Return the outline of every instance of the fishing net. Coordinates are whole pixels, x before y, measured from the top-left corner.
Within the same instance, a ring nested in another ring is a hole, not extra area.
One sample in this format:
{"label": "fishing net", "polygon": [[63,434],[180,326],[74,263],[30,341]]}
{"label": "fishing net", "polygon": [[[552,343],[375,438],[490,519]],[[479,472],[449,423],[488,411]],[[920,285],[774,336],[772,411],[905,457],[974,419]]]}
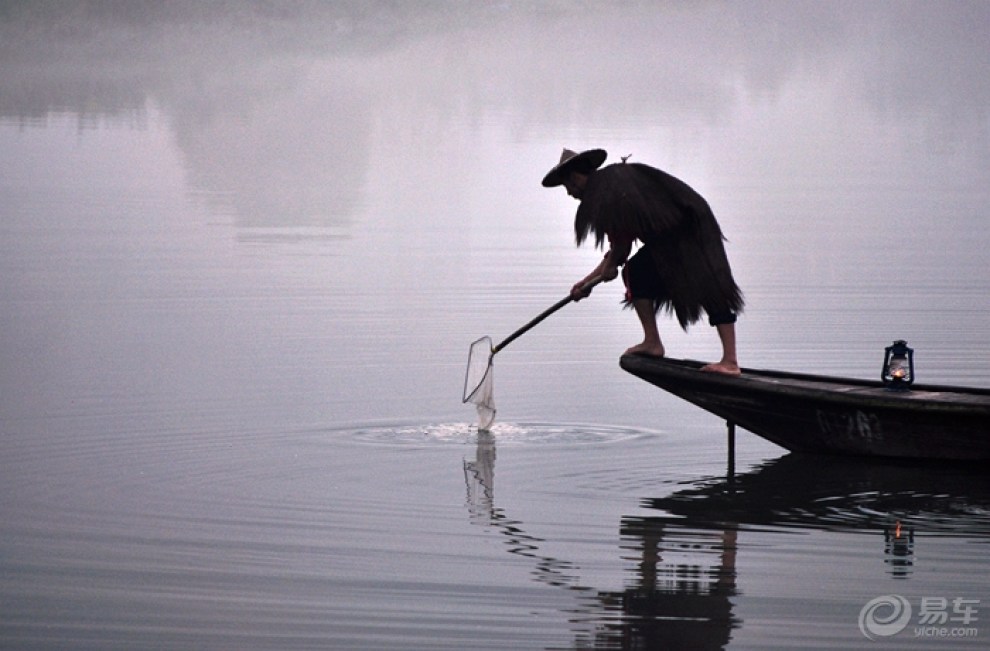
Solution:
{"label": "fishing net", "polygon": [[494,422],[496,411],[494,403],[494,377],[493,359],[494,353],[490,337],[486,336],[477,340],[471,344],[468,363],[465,378],[462,402],[475,404],[479,419],[478,427],[479,431],[488,431]]}
{"label": "fishing net", "polygon": [[[496,411],[493,394],[494,375],[493,362],[494,355],[524,333],[567,304],[575,299],[569,294],[518,329],[493,348],[491,338],[485,335],[471,344],[462,400],[463,403],[471,402],[476,405],[479,417],[479,431],[489,431],[494,421]],[[597,276],[584,285],[582,289],[588,291],[603,280],[601,276]]]}

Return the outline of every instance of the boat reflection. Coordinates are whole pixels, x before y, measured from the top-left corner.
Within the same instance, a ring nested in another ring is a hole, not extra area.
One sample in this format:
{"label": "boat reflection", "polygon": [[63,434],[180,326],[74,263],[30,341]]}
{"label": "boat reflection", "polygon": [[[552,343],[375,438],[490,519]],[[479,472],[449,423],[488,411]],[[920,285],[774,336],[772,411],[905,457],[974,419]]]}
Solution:
{"label": "boat reflection", "polygon": [[509,518],[494,502],[495,440],[490,435],[480,436],[474,460],[463,462],[472,522],[495,528],[505,535],[508,551],[536,561],[535,578],[541,582],[577,591],[578,605],[565,613],[575,632],[574,648],[669,648],[722,649],[743,622],[733,610],[733,597],[739,594],[736,562],[741,534],[793,530],[874,533],[877,539],[877,555],[892,578],[909,579],[916,565],[916,546],[924,546],[925,536],[990,537],[990,479],[976,468],[955,468],[950,472],[923,466],[869,463],[860,460],[790,454],[735,476],[709,477],[662,497],[642,499],[640,506],[658,514],[622,517],[619,527],[620,546],[631,563],[623,590],[604,590],[581,583],[581,568],[540,551],[547,541],[525,534],[523,523]]}
{"label": "boat reflection", "polygon": [[642,505],[691,522],[696,526],[714,526],[723,522],[732,522],[745,528],[784,527],[838,531],[866,531],[889,532],[896,539],[910,531],[948,535],[990,535],[990,478],[981,467],[938,468],[906,463],[869,461],[861,459],[812,455],[788,454],[733,478],[716,477],[696,482],[690,487],[664,497],[643,500]]}

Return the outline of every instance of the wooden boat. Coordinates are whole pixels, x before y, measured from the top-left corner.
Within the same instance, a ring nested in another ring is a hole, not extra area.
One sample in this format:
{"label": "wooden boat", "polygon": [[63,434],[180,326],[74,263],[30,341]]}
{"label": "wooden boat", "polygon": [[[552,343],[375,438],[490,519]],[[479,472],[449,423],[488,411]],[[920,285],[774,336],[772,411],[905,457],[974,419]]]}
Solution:
{"label": "wooden boat", "polygon": [[876,381],[762,370],[746,369],[737,377],[699,371],[701,362],[625,354],[619,362],[624,370],[790,451],[886,457],[923,460],[990,461],[990,389],[914,384],[908,389],[891,390]]}

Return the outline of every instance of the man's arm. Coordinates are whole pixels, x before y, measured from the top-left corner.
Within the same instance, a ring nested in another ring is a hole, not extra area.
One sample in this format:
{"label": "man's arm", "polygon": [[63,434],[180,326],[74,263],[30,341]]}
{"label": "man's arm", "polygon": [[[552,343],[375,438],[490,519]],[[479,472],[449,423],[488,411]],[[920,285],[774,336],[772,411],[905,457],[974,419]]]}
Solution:
{"label": "man's arm", "polygon": [[571,290],[571,296],[576,301],[588,296],[591,292],[590,288],[585,289],[586,285],[596,278],[600,276],[604,282],[609,282],[618,276],[618,268],[624,264],[628,258],[632,244],[632,238],[620,238],[609,236],[610,248],[602,260],[591,273],[574,285]]}

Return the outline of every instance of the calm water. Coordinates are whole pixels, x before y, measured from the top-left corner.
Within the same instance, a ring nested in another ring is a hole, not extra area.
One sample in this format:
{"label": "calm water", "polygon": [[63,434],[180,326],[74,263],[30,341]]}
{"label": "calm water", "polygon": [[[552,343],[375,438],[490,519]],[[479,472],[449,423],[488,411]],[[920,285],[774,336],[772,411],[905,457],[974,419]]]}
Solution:
{"label": "calm water", "polygon": [[[555,315],[497,355],[495,430],[481,435],[460,396],[469,342],[486,333],[499,340],[561,297],[601,254],[573,247],[573,200],[538,185],[562,148],[599,147],[668,169],[708,197],[729,239],[728,252],[749,304],[738,328],[743,365],[875,378],[885,344],[904,337],[915,349],[922,380],[990,387],[986,339],[990,327],[990,60],[986,3],[701,3],[669,7],[575,3],[245,4],[240,10],[177,1],[163,5],[3,5],[0,26],[0,647],[14,649],[605,649],[986,648],[990,625],[990,479],[983,468],[947,469],[796,457],[745,432],[738,434],[735,479],[727,478],[724,423],[621,372],[617,356],[640,335],[614,284]],[[681,334],[669,320],[662,327],[669,354],[702,360],[718,355],[718,339],[706,325]],[[898,603],[868,604],[893,594],[912,609],[903,631],[870,641],[864,634]]]}

